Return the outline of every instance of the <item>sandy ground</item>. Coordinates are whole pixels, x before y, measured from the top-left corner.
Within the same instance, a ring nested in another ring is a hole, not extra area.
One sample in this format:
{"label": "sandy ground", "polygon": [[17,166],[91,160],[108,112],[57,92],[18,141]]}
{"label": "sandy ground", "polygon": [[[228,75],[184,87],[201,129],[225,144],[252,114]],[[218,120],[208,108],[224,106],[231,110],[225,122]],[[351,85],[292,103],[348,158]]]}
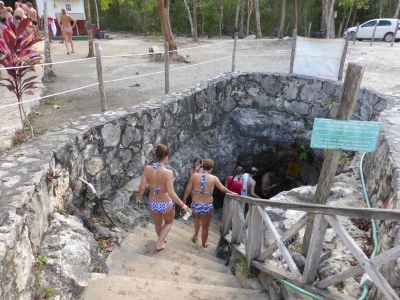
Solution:
{"label": "sandy ground", "polygon": [[[108,109],[132,106],[147,100],[164,94],[164,62],[151,62],[147,56],[149,47],[156,46],[162,51],[164,47],[161,39],[121,36],[114,35],[112,40],[95,40],[101,45],[103,71]],[[176,91],[191,87],[197,83],[211,78],[222,73],[231,71],[232,67],[233,39],[201,39],[195,43],[186,38],[177,38],[179,54],[190,60],[190,64],[179,62],[171,62],[170,81],[170,92]],[[396,43],[390,48],[390,43],[376,42],[371,46],[369,41],[349,43],[346,65],[351,61],[365,66],[365,71],[362,86],[372,88],[384,94],[389,93],[400,97],[400,59],[400,43]],[[88,41],[75,41],[75,54],[67,55],[65,45],[53,40],[51,47],[53,62],[68,62],[54,65],[53,69],[57,76],[56,82],[45,85],[44,94],[50,95],[80,88],[97,82],[96,59],[83,60],[88,54]],[[35,117],[34,124],[38,131],[45,131],[51,127],[81,116],[100,112],[99,90],[97,85],[55,96],[41,101],[41,104],[33,108]],[[289,73],[291,40],[257,39],[249,38],[238,41],[237,48],[235,70],[243,72],[272,72]],[[6,116],[0,124],[0,145],[12,137],[12,130],[18,127],[20,123],[17,106],[1,110]],[[12,102],[12,95],[1,88],[0,106]],[[36,95],[25,98],[36,98],[41,91],[36,91]],[[43,49],[43,44],[39,43],[38,50]]]}

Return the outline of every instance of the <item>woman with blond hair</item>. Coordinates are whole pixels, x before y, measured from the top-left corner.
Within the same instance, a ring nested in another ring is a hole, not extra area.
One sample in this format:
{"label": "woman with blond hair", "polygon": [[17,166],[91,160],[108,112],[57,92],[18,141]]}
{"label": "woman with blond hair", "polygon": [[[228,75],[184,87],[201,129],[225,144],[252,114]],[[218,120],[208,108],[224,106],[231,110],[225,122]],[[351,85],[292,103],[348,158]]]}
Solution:
{"label": "woman with blond hair", "polygon": [[200,226],[201,223],[202,231],[201,239],[203,248],[207,248],[209,245],[208,239],[209,225],[214,211],[213,206],[213,191],[216,186],[221,192],[228,193],[232,193],[236,194],[223,186],[218,177],[211,175],[214,165],[214,161],[208,158],[203,160],[203,173],[194,173],[191,177],[188,184],[183,198],[184,203],[191,192],[192,192],[192,202],[191,206],[195,218],[194,223],[194,229],[195,233],[192,237],[192,242],[197,243]]}
{"label": "woman with blond hair", "polygon": [[155,156],[156,162],[152,165],[144,167],[138,194],[136,198],[136,202],[139,202],[145,190],[147,184],[149,185],[150,191],[148,204],[150,212],[155,222],[155,229],[158,236],[158,240],[156,246],[157,251],[161,250],[165,248],[165,240],[171,228],[174,217],[175,203],[181,206],[184,211],[188,211],[189,209],[184,202],[180,200],[176,193],[174,192],[173,181],[174,180],[172,171],[165,168],[165,166],[168,161],[170,152],[168,147],[162,144],[158,144],[156,147]]}
{"label": "woman with blond hair", "polygon": [[[71,53],[74,53],[74,47],[72,37],[73,30],[71,29],[76,26],[77,21],[72,17],[66,13],[66,11],[63,7],[61,10],[62,14],[58,19],[58,23],[61,29],[62,35],[63,33],[65,43],[67,50],[67,55],[71,54],[69,53],[68,43],[72,44],[71,45]],[[73,24],[71,27],[71,22],[73,22]]]}

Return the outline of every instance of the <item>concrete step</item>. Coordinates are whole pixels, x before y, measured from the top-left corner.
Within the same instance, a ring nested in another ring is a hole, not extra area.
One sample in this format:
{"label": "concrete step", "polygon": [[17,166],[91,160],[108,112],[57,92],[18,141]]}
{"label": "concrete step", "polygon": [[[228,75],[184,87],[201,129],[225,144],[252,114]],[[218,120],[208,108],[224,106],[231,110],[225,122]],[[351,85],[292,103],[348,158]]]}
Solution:
{"label": "concrete step", "polygon": [[[188,232],[194,233],[194,223],[192,218],[188,219],[190,220],[184,221],[183,219],[179,219],[175,220],[173,226],[178,227]],[[219,233],[220,232],[216,232],[212,227],[209,227],[209,237],[214,239],[214,242],[219,241],[220,238]],[[200,236],[201,234],[201,228],[199,234]]]}
{"label": "concrete step", "polygon": [[141,234],[136,233],[131,235],[124,240],[120,248],[128,252],[149,256],[185,264],[195,267],[201,266],[213,271],[231,274],[231,270],[225,266],[223,261],[217,258],[212,252],[208,252],[208,249],[202,248],[198,250],[175,241],[171,240],[167,242],[165,249],[158,251],[155,250],[157,234],[143,231]]}
{"label": "concrete step", "polygon": [[80,300],[140,300],[145,299],[158,300],[193,299],[222,300],[242,299],[251,300],[265,299],[265,295],[257,291],[246,289],[227,287],[217,287],[213,285],[197,284],[181,282],[174,282],[155,279],[151,279],[100,274],[93,274],[88,287]]}
{"label": "concrete step", "polygon": [[[194,231],[189,231],[181,228],[177,226],[173,226],[178,222],[174,222],[174,223],[167,237],[167,241],[168,239],[172,239],[175,241],[179,241],[188,244],[193,244],[192,238]],[[213,251],[215,251],[218,244],[219,240],[214,238],[214,237],[209,235],[208,240],[211,244],[208,248]],[[201,247],[201,229],[199,233],[199,238],[196,244],[195,245],[199,246],[195,248],[197,248]],[[148,228],[155,231],[154,224],[148,224],[147,228]]]}
{"label": "concrete step", "polygon": [[[180,247],[180,249],[188,251],[196,255],[209,260],[218,263],[222,262],[215,256],[216,246],[211,244],[207,249],[201,247],[201,244],[196,244],[192,243],[190,239],[187,239],[180,236],[178,240],[175,235],[171,233],[171,236],[167,235],[167,241],[166,246],[169,246],[168,240],[172,241],[172,245]],[[148,228],[139,227],[135,228],[135,235],[131,235],[130,238],[134,238],[138,239],[138,238],[146,240],[151,239],[156,243],[158,238],[154,228],[152,228],[153,224],[148,224]]]}
{"label": "concrete step", "polygon": [[126,252],[116,248],[110,255],[107,260],[107,264],[109,268],[109,274],[142,278],[164,280],[176,282],[183,282],[197,284],[202,284],[240,288],[241,286],[240,282],[234,275],[213,271],[199,267],[190,266],[180,263],[143,255],[135,254],[131,252]]}

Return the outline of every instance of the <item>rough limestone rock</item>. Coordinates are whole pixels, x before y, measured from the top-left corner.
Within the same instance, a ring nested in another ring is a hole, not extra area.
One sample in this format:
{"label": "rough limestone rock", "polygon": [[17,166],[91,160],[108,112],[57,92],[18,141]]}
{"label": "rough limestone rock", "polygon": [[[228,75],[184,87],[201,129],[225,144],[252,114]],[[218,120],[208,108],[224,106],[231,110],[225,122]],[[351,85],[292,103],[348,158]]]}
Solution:
{"label": "rough limestone rock", "polygon": [[[42,287],[46,286],[54,288],[55,294],[62,300],[73,300],[77,299],[84,288],[88,285],[90,277],[90,273],[94,271],[106,271],[106,267],[98,253],[98,246],[92,234],[85,228],[80,220],[73,216],[65,216],[58,213],[54,213],[49,228],[44,237],[38,256],[38,260],[41,261],[42,266],[37,265],[39,276],[39,285]],[[43,262],[47,259],[47,263]]]}

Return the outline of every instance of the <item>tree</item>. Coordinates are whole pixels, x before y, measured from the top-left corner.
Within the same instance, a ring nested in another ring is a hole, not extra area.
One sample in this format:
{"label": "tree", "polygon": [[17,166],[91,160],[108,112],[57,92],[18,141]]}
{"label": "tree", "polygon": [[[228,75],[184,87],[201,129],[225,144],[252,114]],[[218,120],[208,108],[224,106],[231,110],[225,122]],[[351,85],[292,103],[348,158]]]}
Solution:
{"label": "tree", "polygon": [[398,2],[396,10],[394,15],[393,18],[397,19],[399,15],[400,9],[400,0],[398,0]]}
{"label": "tree", "polygon": [[247,13],[248,11],[247,20],[247,36],[249,36],[250,20],[253,9],[253,0],[248,0],[248,4],[247,5],[248,8]]}
{"label": "tree", "polygon": [[285,20],[286,1],[287,0],[282,0],[281,17],[280,25],[279,30],[278,39],[283,39],[283,35]]}
{"label": "tree", "polygon": [[197,41],[197,4],[196,0],[193,0],[193,28],[194,30],[193,39],[196,43]]}
{"label": "tree", "polygon": [[49,31],[48,29],[49,27],[47,11],[47,0],[44,0],[44,17],[43,21],[44,31],[44,40],[45,38],[44,47],[44,54],[45,58],[44,63],[45,63],[44,70],[44,74],[42,78],[42,82],[45,83],[50,83],[55,81],[56,77],[57,77],[52,68],[51,52],[50,48]]}
{"label": "tree", "polygon": [[164,40],[169,43],[169,46],[170,56],[173,60],[178,58],[177,47],[172,31],[170,23],[170,17],[169,13],[170,7],[170,1],[168,0],[157,0],[157,7],[160,21],[163,35],[164,36]]}
{"label": "tree", "polygon": [[261,38],[262,36],[260,20],[260,15],[259,4],[258,0],[253,0],[254,4],[255,15],[256,23],[256,38]]}
{"label": "tree", "polygon": [[185,7],[188,13],[189,23],[190,21],[191,33],[194,38],[194,27],[192,18],[190,9],[188,5],[186,0],[183,0],[184,4]]}
{"label": "tree", "polygon": [[86,22],[86,26],[89,38],[88,45],[89,49],[87,57],[94,57],[93,37],[92,25],[91,18],[90,8],[90,4],[89,0],[85,0],[85,6]]}
{"label": "tree", "polygon": [[335,25],[334,12],[334,8],[335,0],[325,0],[323,1],[322,20],[322,24],[323,28],[322,28],[326,33],[326,38],[335,38]]}

